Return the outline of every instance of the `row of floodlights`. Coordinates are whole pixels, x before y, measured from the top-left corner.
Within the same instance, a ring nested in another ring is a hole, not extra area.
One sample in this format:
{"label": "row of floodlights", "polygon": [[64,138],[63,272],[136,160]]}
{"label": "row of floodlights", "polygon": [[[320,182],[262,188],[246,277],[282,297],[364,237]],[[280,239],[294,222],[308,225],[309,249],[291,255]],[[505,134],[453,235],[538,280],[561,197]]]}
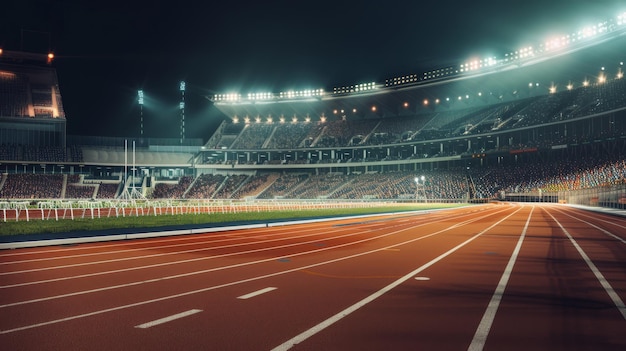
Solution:
{"label": "row of floodlights", "polygon": [[[548,39],[537,50],[530,46],[505,54],[503,59],[499,59],[495,57],[488,57],[484,59],[476,59],[463,63],[456,69],[450,67],[423,73],[423,80],[427,80],[445,77],[454,74],[471,72],[495,66],[499,64],[504,64],[522,59],[526,59],[531,58],[538,54],[562,49],[576,42],[590,39],[598,35],[605,34],[611,30],[609,21],[604,21],[594,25],[585,27],[577,31],[570,34]],[[411,78],[415,75],[404,76],[387,79],[385,86],[391,86],[416,83],[418,80]],[[618,15],[615,23],[618,27],[626,25],[626,12]]]}
{"label": "row of floodlights", "polygon": [[[438,105],[444,103],[452,103],[455,101],[467,101],[475,97],[469,94],[464,94],[455,98],[447,97],[443,99],[436,98],[434,99],[425,99],[421,102],[423,106]],[[274,118],[270,116],[263,118],[258,116],[253,119],[246,116],[243,120],[244,124],[258,123],[256,124],[263,123],[271,124],[275,122]],[[342,109],[335,109],[332,113],[338,116],[344,116],[351,111],[354,115],[358,112],[356,108],[349,111]],[[603,66],[602,72],[597,79],[597,84],[602,84],[606,83],[608,79],[604,73],[605,70]],[[540,88],[542,84],[535,82],[530,82],[527,87],[534,89]],[[548,89],[549,93],[553,94],[557,92],[557,85],[553,84]],[[620,68],[614,79],[622,79],[624,76],[623,72]],[[588,80],[584,80],[581,84],[581,87],[588,87],[593,83]],[[576,87],[571,82],[566,85],[566,90],[571,91]],[[291,124],[301,122],[295,114],[291,119]],[[284,116],[280,116],[278,122],[282,124],[287,122]],[[372,113],[376,113],[379,109],[374,105],[370,107]],[[233,123],[240,123],[241,119],[236,116],[233,119]],[[326,122],[327,118],[323,114],[320,118],[320,122]],[[311,122],[311,118],[307,115],[303,121],[308,123]],[[483,97],[483,92],[479,92],[474,96],[479,98]],[[403,107],[408,109],[410,104],[408,102],[404,102]],[[620,67],[624,67],[624,62],[620,62]],[[496,98],[503,98],[500,96]]]}
{"label": "row of floodlights", "polygon": [[359,93],[371,91],[377,89],[377,85],[374,81],[369,83],[363,83],[354,85],[339,87],[335,87],[333,90],[333,94]]}
{"label": "row of floodlights", "polygon": [[[423,73],[421,80],[428,80],[442,78],[455,74],[471,72],[495,66],[533,57],[542,53],[563,49],[569,45],[584,40],[588,40],[598,35],[604,34],[613,29],[613,22],[619,27],[626,25],[626,12],[618,15],[615,22],[604,21],[594,25],[585,27],[575,32],[546,40],[538,49],[530,46],[505,54],[503,59],[499,59],[495,56],[482,59],[475,59],[463,63],[459,66],[442,68]],[[252,101],[259,100],[269,100],[277,98],[284,99],[298,98],[312,96],[323,96],[323,89],[306,91],[290,92],[281,92],[277,97],[272,93],[254,93],[248,94],[248,100]],[[378,88],[377,83],[373,82],[333,88],[333,94],[347,94],[367,92]],[[386,79],[385,87],[418,83],[420,79],[415,73],[392,78]],[[241,94],[219,94],[214,96],[215,101],[236,102],[241,100]]]}
{"label": "row of floodlights", "polygon": [[[250,124],[254,122],[258,124],[263,122],[270,124],[274,123],[274,119],[271,115],[264,119],[259,116],[257,116],[253,119],[248,116],[243,117],[243,122],[246,124]],[[283,124],[288,123],[288,119],[281,115],[278,119],[278,123]],[[242,122],[241,118],[237,116],[232,117],[232,122],[235,124]],[[295,124],[299,122],[299,119],[294,115],[291,119],[290,123]],[[311,117],[307,115],[304,119],[304,122],[307,123],[311,122]],[[320,120],[323,124],[327,119],[323,114],[320,116]]]}
{"label": "row of floodlights", "polygon": [[[313,98],[323,97],[326,92],[322,89],[305,89],[307,90],[289,91],[281,92],[276,94],[269,92],[247,93],[246,100],[251,101],[268,101],[276,99],[290,99]],[[243,99],[242,95],[237,93],[230,93],[226,94],[214,94],[214,101],[225,102],[237,102]]]}

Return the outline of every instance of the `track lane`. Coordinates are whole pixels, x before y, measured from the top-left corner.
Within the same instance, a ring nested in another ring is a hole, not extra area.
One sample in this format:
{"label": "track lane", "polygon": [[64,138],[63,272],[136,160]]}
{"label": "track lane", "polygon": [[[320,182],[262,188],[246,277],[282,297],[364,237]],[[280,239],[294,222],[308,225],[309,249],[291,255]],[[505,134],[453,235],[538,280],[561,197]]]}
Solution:
{"label": "track lane", "polygon": [[[27,291],[35,296],[22,292],[22,296],[29,296],[33,298],[41,297],[41,294],[56,291],[58,295],[68,293],[77,286],[84,287],[86,283],[80,282],[71,286],[67,284],[69,279],[56,277],[58,275],[79,278],[86,278],[94,281],[93,289],[101,289],[106,288],[106,283],[113,285],[135,284],[135,282],[156,279],[162,279],[164,268],[173,275],[190,275],[198,264],[203,264],[203,269],[198,273],[219,270],[219,258],[242,256],[244,261],[238,265],[244,267],[250,258],[244,258],[248,256],[254,258],[249,264],[261,263],[278,259],[282,256],[294,255],[299,256],[316,252],[332,250],[332,245],[336,240],[341,239],[341,243],[334,244],[345,246],[360,243],[348,241],[346,238],[368,241],[367,237],[361,238],[360,235],[369,235],[380,238],[388,235],[384,231],[380,234],[367,228],[357,231],[356,227],[340,227],[345,231],[339,235],[333,232],[335,225],[326,228],[322,234],[318,234],[318,238],[302,243],[288,233],[282,235],[291,243],[276,246],[267,246],[265,241],[254,243],[261,245],[260,249],[249,250],[245,245],[231,247],[231,250],[221,255],[182,257],[177,261],[169,261],[169,256],[163,261],[152,262],[143,260],[143,264],[133,261],[134,266],[128,266],[123,262],[117,262],[107,270],[97,262],[102,271],[85,270],[84,268],[87,264],[76,267],[68,267],[61,271],[54,270],[55,276],[35,281],[31,274],[10,274],[4,276],[12,278],[18,276],[27,281],[17,282],[7,279],[7,283],[0,286],[4,290],[14,287],[25,286],[29,283],[44,282],[46,286],[46,290],[34,288]],[[420,221],[415,223],[407,222],[399,226],[385,226],[385,230],[396,227],[400,230],[405,226],[424,226],[428,223]],[[237,263],[231,263],[222,268],[225,269],[237,267]],[[297,251],[284,251],[287,246],[297,249]],[[0,297],[1,305],[9,302]],[[106,280],[97,279],[106,274]],[[324,242],[323,246],[315,245]],[[305,250],[300,249],[303,245]],[[247,248],[241,251],[243,247]]]}
{"label": "track lane", "polygon": [[[76,305],[92,305],[90,304],[95,303],[99,301],[93,301],[90,303],[81,303]],[[342,253],[339,257],[340,258],[334,258],[337,259],[344,260],[343,255]],[[315,262],[312,264],[317,265],[319,264],[319,262]],[[455,224],[452,226],[456,226],[459,224]],[[29,315],[29,313],[25,313],[25,315]],[[102,302],[98,302],[100,303],[102,303]],[[329,250],[324,250],[327,251]],[[133,295],[135,294],[130,294]],[[169,286],[168,287],[169,289]]]}
{"label": "track lane", "polygon": [[[402,234],[335,248],[311,244],[315,249],[329,248],[308,254],[294,255],[290,251],[259,264],[245,265],[268,255],[260,253],[220,258],[214,268],[243,262],[241,267],[139,286],[94,294],[87,298],[77,297],[44,304],[35,303],[32,310],[17,308],[0,312],[23,319],[27,324],[31,313],[40,315],[40,321],[50,321],[50,316],[76,316],[75,311],[94,312],[109,305],[110,311],[26,329],[0,335],[2,344],[36,347],[41,335],[50,335],[51,345],[67,348],[116,349],[167,349],[174,345],[181,348],[227,349],[269,349],[292,337],[403,277],[418,265],[423,265],[499,220],[505,213],[496,214],[494,209],[504,209],[507,215],[521,208],[520,213],[530,214],[530,206],[484,206],[491,209],[467,215],[478,220],[460,227],[454,218],[439,217],[440,222],[406,231]],[[398,349],[410,349],[417,344],[440,349],[444,346],[468,346],[518,240],[525,217],[516,215],[420,273],[431,280],[409,279],[391,290],[371,304],[312,338],[314,344],[302,343],[297,350],[327,342],[328,349],[346,349],[340,346],[351,346],[366,350],[396,344]],[[519,327],[520,309],[536,309],[535,300],[527,299],[524,304],[506,308],[511,284],[520,276],[533,275],[538,262],[555,261],[560,264],[546,273],[552,279],[561,275],[571,259],[562,237],[550,238],[548,250],[545,239],[557,231],[554,222],[550,225],[545,216],[534,216],[529,228],[539,252],[549,252],[551,256],[519,257],[487,340],[487,348],[501,349],[510,346],[502,336],[502,315],[513,314],[513,327]],[[135,326],[196,309],[203,311],[151,328],[139,329]],[[268,288],[277,288],[243,301],[236,297]],[[444,233],[401,244],[408,239],[416,239],[447,227],[453,227]],[[123,275],[131,281],[145,276],[145,271],[135,270],[132,275]],[[357,221],[341,228],[355,230],[364,224]],[[607,336],[608,332],[584,336],[589,340]],[[399,221],[384,224],[399,230],[404,225]],[[161,278],[166,275],[174,265],[161,267]],[[574,307],[568,311],[573,317],[581,314],[580,308]],[[518,328],[517,333],[532,338],[536,336]],[[592,320],[602,323],[601,315],[592,315]],[[566,336],[570,331],[564,324],[562,331]],[[553,349],[565,349],[556,341]],[[164,299],[169,293],[181,296]],[[135,306],[119,308],[124,302]],[[372,318],[355,318],[360,313]],[[623,263],[625,258],[616,256],[615,260]],[[149,297],[161,300],[145,303]],[[526,272],[525,266],[530,262],[530,273]],[[525,253],[527,238],[520,252]],[[623,289],[616,285],[616,292],[623,293]],[[579,221],[574,226],[589,226]],[[93,277],[91,284],[103,278]],[[484,213],[492,216],[478,219]],[[326,332],[337,337],[326,338]],[[76,286],[75,281],[64,285]],[[194,270],[190,263],[187,272]],[[378,250],[364,255],[367,250]],[[372,327],[371,333],[362,333]],[[555,304],[559,300],[546,300]]]}
{"label": "track lane", "polygon": [[[498,350],[504,347],[509,350],[618,350],[626,347],[626,341],[621,337],[626,329],[626,322],[620,315],[596,277],[559,224],[564,225],[567,231],[579,229],[585,234],[574,242],[582,240],[597,241],[589,227],[580,227],[575,219],[568,217],[570,222],[561,222],[551,215],[557,212],[550,206],[543,206],[534,225],[534,230],[530,230],[520,252],[519,263],[512,273],[507,292],[503,297],[498,315],[485,345],[485,350]],[[604,253],[597,253],[596,258],[603,257]],[[624,255],[621,260],[623,266]]]}

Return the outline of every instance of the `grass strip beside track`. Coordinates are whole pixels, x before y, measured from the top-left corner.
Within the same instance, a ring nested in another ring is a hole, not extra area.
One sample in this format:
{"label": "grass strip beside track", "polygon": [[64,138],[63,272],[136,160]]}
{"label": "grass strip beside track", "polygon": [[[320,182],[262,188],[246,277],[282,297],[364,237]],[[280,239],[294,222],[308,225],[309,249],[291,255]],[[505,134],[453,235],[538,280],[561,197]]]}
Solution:
{"label": "grass strip beside track", "polygon": [[396,212],[450,208],[462,206],[466,204],[418,204],[396,205],[356,208],[339,208],[296,210],[272,210],[256,212],[198,214],[177,214],[173,215],[112,217],[104,218],[83,218],[52,220],[46,220],[14,221],[0,222],[0,236],[59,233],[83,232],[135,228],[139,229],[152,228],[172,228],[190,226],[204,226],[213,224],[273,221],[321,217],[344,216]]}

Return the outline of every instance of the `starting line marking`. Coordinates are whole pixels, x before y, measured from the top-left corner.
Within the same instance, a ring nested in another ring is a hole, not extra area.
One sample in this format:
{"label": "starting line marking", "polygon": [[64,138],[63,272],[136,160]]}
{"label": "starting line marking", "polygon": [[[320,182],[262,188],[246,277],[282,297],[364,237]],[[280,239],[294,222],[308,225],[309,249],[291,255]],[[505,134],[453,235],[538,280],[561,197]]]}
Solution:
{"label": "starting line marking", "polygon": [[275,287],[269,287],[253,292],[237,297],[239,299],[247,299],[266,293],[274,290],[278,288]]}
{"label": "starting line marking", "polygon": [[166,317],[153,321],[139,325],[135,326],[135,328],[139,328],[144,329],[148,328],[168,322],[188,316],[201,312],[203,311],[199,309],[194,309]]}

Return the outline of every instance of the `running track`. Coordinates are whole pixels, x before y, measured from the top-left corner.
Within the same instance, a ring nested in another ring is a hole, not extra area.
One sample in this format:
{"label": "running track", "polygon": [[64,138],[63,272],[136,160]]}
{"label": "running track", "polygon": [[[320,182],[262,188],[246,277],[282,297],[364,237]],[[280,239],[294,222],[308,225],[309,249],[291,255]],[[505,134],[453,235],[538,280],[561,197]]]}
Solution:
{"label": "running track", "polygon": [[6,350],[458,350],[626,350],[626,220],[558,205],[488,204],[430,213],[384,216],[163,238],[0,251],[0,345]]}

